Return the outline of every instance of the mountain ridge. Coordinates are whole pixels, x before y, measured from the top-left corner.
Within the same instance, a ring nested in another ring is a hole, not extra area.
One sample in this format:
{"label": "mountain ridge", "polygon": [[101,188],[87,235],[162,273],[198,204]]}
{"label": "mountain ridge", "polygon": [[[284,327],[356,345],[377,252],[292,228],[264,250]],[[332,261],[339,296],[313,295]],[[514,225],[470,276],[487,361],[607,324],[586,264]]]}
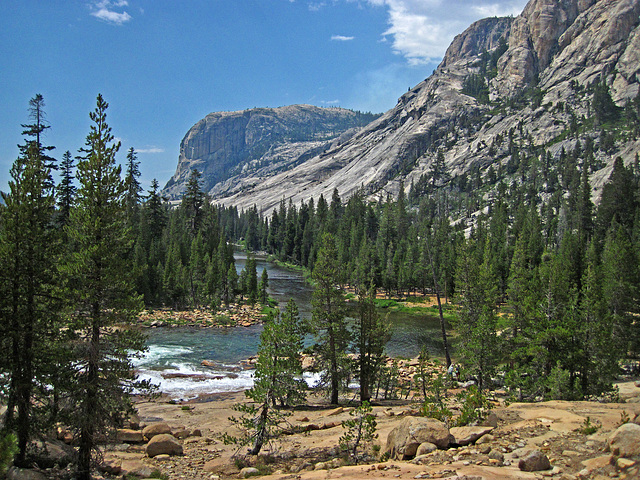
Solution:
{"label": "mountain ridge", "polygon": [[245,209],[256,205],[262,213],[271,212],[283,198],[296,204],[323,195],[327,198],[335,188],[344,199],[360,191],[372,198],[388,194],[395,195],[402,184],[406,189],[430,176],[440,153],[449,176],[454,179],[478,170],[480,176],[488,177],[490,168],[506,171],[513,160],[513,144],[530,152],[543,147],[555,160],[578,143],[594,142],[598,147],[591,179],[596,201],[615,157],[619,156],[629,164],[640,147],[637,137],[616,138],[613,148],[600,148],[604,135],[592,113],[593,85],[602,81],[619,109],[637,97],[640,68],[640,2],[629,0],[531,0],[518,17],[483,19],[473,24],[453,40],[442,61],[432,75],[401,96],[396,106],[343,141],[325,146],[322,151],[289,169],[269,176],[255,176],[240,189],[215,198],[216,202]]}

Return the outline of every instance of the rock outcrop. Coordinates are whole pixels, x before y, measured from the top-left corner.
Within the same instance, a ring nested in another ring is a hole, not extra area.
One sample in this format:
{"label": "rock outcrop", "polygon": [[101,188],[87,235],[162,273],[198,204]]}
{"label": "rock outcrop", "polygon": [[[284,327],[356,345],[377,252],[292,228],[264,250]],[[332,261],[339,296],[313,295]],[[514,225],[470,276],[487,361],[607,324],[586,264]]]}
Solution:
{"label": "rock outcrop", "polygon": [[244,111],[211,113],[192,127],[181,142],[179,160],[176,172],[164,188],[163,193],[173,199],[180,199],[192,170],[196,169],[203,174],[202,182],[203,189],[215,198],[232,194],[246,189],[261,179],[293,167],[332,146],[346,141],[356,128],[363,126],[376,116],[339,108],[323,108],[307,105],[296,105],[278,108],[256,108]]}

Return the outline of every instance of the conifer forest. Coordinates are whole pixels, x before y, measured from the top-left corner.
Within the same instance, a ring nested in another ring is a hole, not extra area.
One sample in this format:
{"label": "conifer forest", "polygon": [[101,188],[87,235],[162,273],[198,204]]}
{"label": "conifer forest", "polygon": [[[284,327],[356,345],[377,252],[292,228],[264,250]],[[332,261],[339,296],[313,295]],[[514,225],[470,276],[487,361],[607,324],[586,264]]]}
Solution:
{"label": "conifer forest", "polygon": [[[600,135],[576,141],[573,149],[557,155],[524,139],[503,138],[510,143],[510,163],[452,177],[441,160],[418,183],[401,186],[399,195],[359,193],[348,198],[321,197],[295,204],[285,199],[270,213],[219,206],[201,188],[201,174],[194,169],[180,203],[167,203],[156,179],[146,191],[141,187],[139,164],[134,148],[122,153],[107,120],[108,104],[99,94],[85,143],[75,151],[60,153],[46,142],[45,101],[40,94],[30,99],[19,156],[13,164],[8,192],[2,194],[0,226],[0,404],[6,406],[0,444],[14,445],[16,465],[27,465],[28,441],[60,423],[70,426],[78,442],[77,478],[89,479],[99,436],[122,422],[132,409],[132,393],[152,393],[153,386],[137,379],[131,360],[144,351],[146,339],[138,328],[126,328],[144,308],[219,310],[231,303],[269,304],[267,272],[258,273],[252,253],[265,252],[275,260],[304,268],[315,288],[312,320],[300,323],[295,303],[268,317],[261,352],[282,340],[296,351],[302,349],[301,337],[309,332],[324,332],[316,347],[330,403],[339,403],[348,372],[357,372],[361,401],[371,400],[388,331],[376,307],[383,299],[432,296],[447,313],[441,324],[449,365],[453,360],[482,390],[498,382],[517,400],[586,399],[606,394],[625,365],[638,361],[640,350],[640,161],[627,165],[617,158],[599,199],[593,198],[590,179],[598,151],[605,151],[615,135],[638,135],[638,98],[626,111],[612,107],[607,90],[594,94],[594,114],[601,114]],[[262,369],[252,392],[272,415],[274,404],[302,402],[297,366],[275,361]],[[233,259],[237,248],[249,252],[246,267],[238,273]],[[276,392],[266,386],[273,371],[287,378]],[[358,309],[345,309],[347,291],[358,300]],[[297,353],[290,349],[271,358],[292,358]]]}

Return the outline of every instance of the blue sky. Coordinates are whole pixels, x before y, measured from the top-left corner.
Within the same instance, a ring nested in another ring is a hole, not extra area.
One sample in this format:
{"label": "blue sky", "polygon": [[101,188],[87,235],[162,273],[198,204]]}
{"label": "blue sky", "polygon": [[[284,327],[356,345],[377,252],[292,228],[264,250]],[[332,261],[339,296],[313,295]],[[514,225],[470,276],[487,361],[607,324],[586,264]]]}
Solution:
{"label": "blue sky", "polygon": [[475,20],[489,16],[520,14],[527,0],[112,0],[3,0],[0,12],[0,190],[6,190],[10,168],[18,153],[17,145],[23,141],[20,124],[28,123],[27,102],[37,93],[43,94],[49,125],[44,143],[55,146],[54,156],[59,159],[67,149],[75,156],[90,129],[89,112],[93,110],[98,92],[109,102],[108,121],[122,146],[118,159],[123,162],[129,146],[138,150],[144,188],[156,177],[163,187],[175,170],[181,140],[191,126],[210,112],[306,103],[325,107],[336,106],[380,113],[393,107],[400,95],[430,75],[441,59],[449,42]]}

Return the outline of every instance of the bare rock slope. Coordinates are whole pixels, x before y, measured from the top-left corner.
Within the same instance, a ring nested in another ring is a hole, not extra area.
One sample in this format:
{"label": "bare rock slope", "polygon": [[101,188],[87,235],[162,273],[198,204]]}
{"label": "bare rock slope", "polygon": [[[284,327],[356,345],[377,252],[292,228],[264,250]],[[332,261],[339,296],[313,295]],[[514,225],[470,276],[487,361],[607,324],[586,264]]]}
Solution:
{"label": "bare rock slope", "polygon": [[[576,120],[592,117],[589,84],[605,81],[617,106],[623,107],[637,96],[640,69],[640,2],[633,0],[531,0],[521,14],[514,18],[491,18],[478,21],[454,39],[439,67],[431,76],[400,97],[396,106],[354,134],[330,143],[325,143],[288,163],[286,168],[246,172],[222,184],[206,183],[220,203],[246,208],[257,205],[261,212],[268,213],[284,198],[295,203],[322,195],[329,197],[335,188],[344,199],[360,190],[371,196],[397,192],[402,180],[406,187],[428,174],[439,152],[443,152],[448,173],[453,177],[475,170],[484,176],[492,165],[496,168],[507,163],[510,157],[510,142],[545,147],[551,155],[558,157],[563,147],[568,150],[588,136],[598,144],[598,130],[582,129],[578,134],[566,135]],[[612,149],[598,153],[598,169],[591,177],[595,200],[609,174],[614,157],[621,156],[628,164],[639,150],[638,140],[619,137]],[[186,162],[184,155],[198,139],[195,130],[184,139],[178,171],[167,188],[171,193],[174,184],[185,177],[184,170],[197,165]],[[482,92],[469,92],[469,81],[475,77],[481,79]]]}

